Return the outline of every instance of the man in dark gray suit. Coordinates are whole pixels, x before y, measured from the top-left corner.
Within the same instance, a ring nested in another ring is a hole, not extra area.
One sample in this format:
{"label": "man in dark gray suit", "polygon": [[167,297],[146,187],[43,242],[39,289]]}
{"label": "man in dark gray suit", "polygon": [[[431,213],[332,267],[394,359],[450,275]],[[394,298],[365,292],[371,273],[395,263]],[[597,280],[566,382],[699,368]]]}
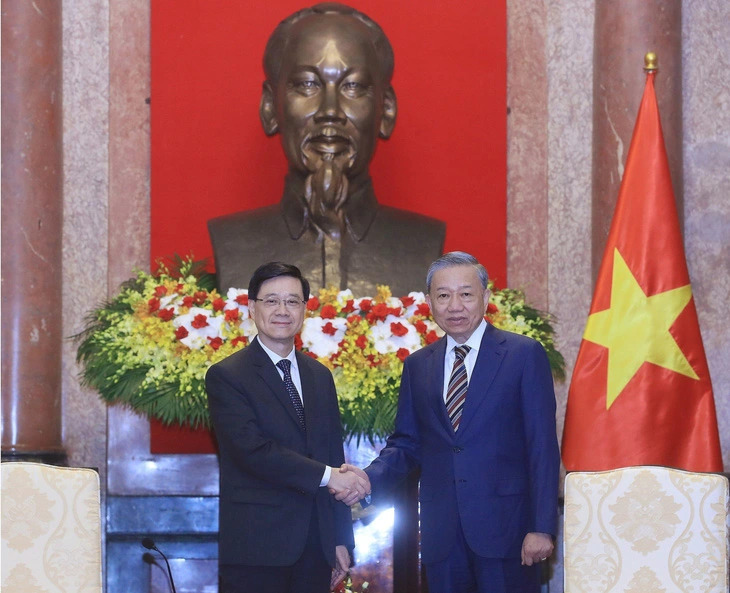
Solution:
{"label": "man in dark gray suit", "polygon": [[249,284],[249,311],[260,332],[250,345],[209,368],[206,379],[210,411],[220,451],[220,512],[219,569],[221,593],[325,593],[345,576],[350,564],[350,551],[354,546],[350,508],[332,498],[328,488],[348,502],[369,492],[368,479],[338,469],[344,462],[343,435],[334,383],[330,371],[318,362],[294,350],[294,337],[302,327],[310,286],[297,267],[275,261],[258,267]]}

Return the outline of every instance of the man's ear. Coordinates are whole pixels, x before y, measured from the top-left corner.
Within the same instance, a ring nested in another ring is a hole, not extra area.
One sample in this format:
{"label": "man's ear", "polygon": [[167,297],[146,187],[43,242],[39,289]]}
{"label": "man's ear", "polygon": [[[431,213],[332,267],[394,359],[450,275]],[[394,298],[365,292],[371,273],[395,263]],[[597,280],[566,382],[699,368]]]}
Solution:
{"label": "man's ear", "polygon": [[383,109],[383,113],[380,126],[379,135],[381,138],[386,139],[390,137],[394,128],[397,114],[397,99],[393,87],[389,85],[384,94]]}
{"label": "man's ear", "polygon": [[268,136],[272,136],[278,132],[278,123],[275,116],[274,97],[273,89],[268,81],[264,81],[259,111],[260,118],[264,131]]}

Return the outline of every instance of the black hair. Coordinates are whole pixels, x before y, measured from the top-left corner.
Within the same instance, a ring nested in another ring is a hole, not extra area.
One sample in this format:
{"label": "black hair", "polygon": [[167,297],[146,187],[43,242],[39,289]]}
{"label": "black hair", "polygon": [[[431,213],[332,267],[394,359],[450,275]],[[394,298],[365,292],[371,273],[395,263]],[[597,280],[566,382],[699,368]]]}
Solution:
{"label": "black hair", "polygon": [[248,298],[254,300],[258,298],[258,294],[262,284],[268,280],[279,277],[287,276],[297,279],[301,282],[303,297],[304,302],[309,299],[310,289],[309,283],[303,276],[299,268],[295,266],[281,262],[268,262],[258,267],[253,274],[250,280],[248,288]]}

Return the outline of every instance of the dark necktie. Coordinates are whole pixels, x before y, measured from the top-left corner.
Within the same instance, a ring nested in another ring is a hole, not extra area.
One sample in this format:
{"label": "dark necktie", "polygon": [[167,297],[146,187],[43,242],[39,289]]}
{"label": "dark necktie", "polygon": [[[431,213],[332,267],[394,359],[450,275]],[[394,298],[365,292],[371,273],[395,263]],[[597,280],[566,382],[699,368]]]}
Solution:
{"label": "dark necktie", "polygon": [[286,390],[294,407],[300,424],[303,429],[305,429],[305,421],[304,410],[301,398],[292,379],[290,368],[291,366],[291,361],[287,359],[282,359],[275,365],[283,371],[284,377],[283,379]]}
{"label": "dark necktie", "polygon": [[446,402],[446,408],[455,431],[458,430],[461,418],[468,387],[468,381],[467,372],[464,359],[471,348],[467,345],[454,347],[455,359],[447,390]]}

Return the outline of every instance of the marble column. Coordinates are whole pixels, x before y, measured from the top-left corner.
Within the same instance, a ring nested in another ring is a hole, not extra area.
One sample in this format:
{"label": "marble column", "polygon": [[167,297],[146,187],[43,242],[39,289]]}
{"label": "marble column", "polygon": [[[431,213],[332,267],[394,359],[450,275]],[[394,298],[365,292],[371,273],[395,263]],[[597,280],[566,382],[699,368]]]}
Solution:
{"label": "marble column", "polygon": [[635,122],[645,82],[643,69],[645,53],[652,51],[658,55],[658,69],[655,85],[678,211],[682,213],[682,45],[681,0],[598,0],[595,5],[595,23],[593,101],[592,267],[594,282],[601,262]]}
{"label": "marble column", "polygon": [[61,3],[54,0],[37,0],[33,2],[2,2],[2,378],[2,459],[31,459],[63,464],[61,402],[61,297],[62,291],[61,258],[62,218],[62,144],[61,75],[62,55]]}

